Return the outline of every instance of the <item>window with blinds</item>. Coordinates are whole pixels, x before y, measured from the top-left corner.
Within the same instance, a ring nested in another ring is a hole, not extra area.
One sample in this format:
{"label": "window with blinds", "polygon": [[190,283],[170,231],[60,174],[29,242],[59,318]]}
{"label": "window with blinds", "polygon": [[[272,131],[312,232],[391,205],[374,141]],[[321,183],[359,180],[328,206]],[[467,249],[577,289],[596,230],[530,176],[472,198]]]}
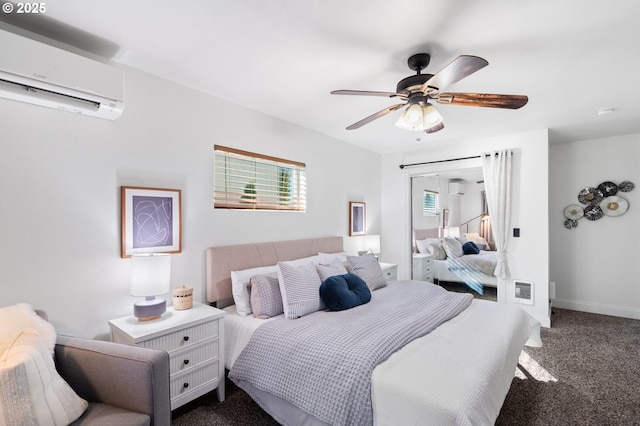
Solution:
{"label": "window with blinds", "polygon": [[423,197],[423,213],[425,216],[438,215],[440,211],[439,193],[432,191],[425,190]]}
{"label": "window with blinds", "polygon": [[222,146],[214,145],[214,208],[268,210],[306,211],[306,165],[302,163],[239,150]]}

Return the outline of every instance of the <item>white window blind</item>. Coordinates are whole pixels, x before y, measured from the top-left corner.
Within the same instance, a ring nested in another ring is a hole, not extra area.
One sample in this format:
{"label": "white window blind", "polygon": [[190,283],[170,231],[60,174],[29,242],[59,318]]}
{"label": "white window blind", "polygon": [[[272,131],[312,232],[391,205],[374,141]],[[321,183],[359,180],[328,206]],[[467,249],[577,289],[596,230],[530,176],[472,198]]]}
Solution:
{"label": "white window blind", "polygon": [[302,163],[221,146],[214,145],[214,208],[269,210],[283,210],[306,211],[306,165]]}
{"label": "white window blind", "polygon": [[440,211],[439,193],[432,191],[425,190],[423,198],[423,214],[426,216],[434,215],[438,215]]}

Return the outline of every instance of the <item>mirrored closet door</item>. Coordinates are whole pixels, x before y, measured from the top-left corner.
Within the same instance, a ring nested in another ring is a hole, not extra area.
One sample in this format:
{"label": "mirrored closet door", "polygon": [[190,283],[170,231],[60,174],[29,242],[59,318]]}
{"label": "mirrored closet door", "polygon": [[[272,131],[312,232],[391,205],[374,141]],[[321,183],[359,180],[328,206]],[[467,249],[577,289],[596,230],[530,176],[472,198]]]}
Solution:
{"label": "mirrored closet door", "polygon": [[413,279],[434,282],[452,291],[471,292],[477,297],[495,301],[497,297],[497,280],[493,273],[495,266],[495,244],[491,230],[491,219],[488,213],[482,169],[481,167],[469,168],[439,172],[431,171],[411,176],[412,274]]}

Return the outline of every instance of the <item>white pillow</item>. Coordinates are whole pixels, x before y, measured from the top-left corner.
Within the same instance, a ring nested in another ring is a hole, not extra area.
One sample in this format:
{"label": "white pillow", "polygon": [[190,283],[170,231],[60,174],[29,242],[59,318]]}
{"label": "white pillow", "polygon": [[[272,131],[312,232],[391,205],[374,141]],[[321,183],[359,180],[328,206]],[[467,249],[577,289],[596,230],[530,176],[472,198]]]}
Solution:
{"label": "white pillow", "polygon": [[79,418],[88,406],[88,402],[79,397],[67,383],[56,371],[53,359],[45,343],[37,331],[31,327],[21,332],[7,349],[0,357],[0,418],[6,421],[11,425],[33,424],[46,425],[67,425]]}
{"label": "white pillow", "polygon": [[316,268],[322,283],[328,278],[332,276],[341,275],[345,274],[348,272],[343,264],[338,257],[333,259],[330,265],[316,265]]}
{"label": "white pillow", "polygon": [[311,256],[287,261],[282,261],[278,263],[284,263],[290,266],[296,267],[296,268],[307,264],[311,262],[314,264],[320,264],[322,259],[323,258],[319,255],[315,255]]}
{"label": "white pillow", "polygon": [[232,294],[238,315],[247,316],[252,313],[250,299],[250,279],[255,275],[264,275],[277,273],[278,269],[277,265],[260,267],[237,271],[231,271],[232,290]]}
{"label": "white pillow", "polygon": [[475,238],[481,238],[479,234],[480,233],[465,233],[464,235],[468,241],[474,241]]}
{"label": "white pillow", "polygon": [[420,253],[433,254],[431,246],[432,245],[428,240],[430,239],[424,239],[420,240],[416,240],[416,246],[419,254]]}
{"label": "white pillow", "polygon": [[279,285],[282,298],[285,318],[290,319],[295,319],[326,308],[320,297],[319,289],[321,284],[320,278],[316,269],[316,265],[311,261],[306,264],[298,267],[292,265],[291,262],[278,262],[278,269]]}
{"label": "white pillow", "polygon": [[346,252],[342,251],[343,252],[329,253],[318,253],[318,255],[320,259],[320,264],[326,264],[326,265],[330,264],[337,258],[342,262],[346,262],[347,254]]}
{"label": "white pillow", "polygon": [[18,304],[0,308],[0,354],[2,354],[13,342],[22,331],[27,328],[33,328],[39,333],[45,345],[52,355],[56,340],[56,332],[53,325],[39,316],[30,304],[22,303]]}
{"label": "white pillow", "polygon": [[443,241],[443,246],[446,253],[448,257],[455,258],[461,257],[464,254],[461,241],[457,238],[453,237],[446,237]]}
{"label": "white pillow", "polygon": [[350,272],[360,277],[367,285],[371,291],[384,287],[387,285],[386,279],[381,269],[379,262],[372,253],[367,253],[361,256],[348,256],[347,258],[348,268]]}

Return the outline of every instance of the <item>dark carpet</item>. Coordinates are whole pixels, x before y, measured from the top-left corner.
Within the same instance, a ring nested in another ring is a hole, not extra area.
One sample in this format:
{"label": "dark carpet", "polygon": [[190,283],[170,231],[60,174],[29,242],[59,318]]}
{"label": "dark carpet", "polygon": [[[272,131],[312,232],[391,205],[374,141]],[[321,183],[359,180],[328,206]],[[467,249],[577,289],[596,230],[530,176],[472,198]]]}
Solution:
{"label": "dark carpet", "polygon": [[[520,358],[519,366],[495,425],[596,425],[600,426],[640,425],[640,321],[553,308],[552,327],[541,331],[544,346],[540,348],[525,348]],[[227,400],[220,404],[213,392],[173,411],[173,426],[214,425],[277,425],[275,421],[265,413],[242,391],[227,380]],[[425,426],[430,423],[425,418]]]}

